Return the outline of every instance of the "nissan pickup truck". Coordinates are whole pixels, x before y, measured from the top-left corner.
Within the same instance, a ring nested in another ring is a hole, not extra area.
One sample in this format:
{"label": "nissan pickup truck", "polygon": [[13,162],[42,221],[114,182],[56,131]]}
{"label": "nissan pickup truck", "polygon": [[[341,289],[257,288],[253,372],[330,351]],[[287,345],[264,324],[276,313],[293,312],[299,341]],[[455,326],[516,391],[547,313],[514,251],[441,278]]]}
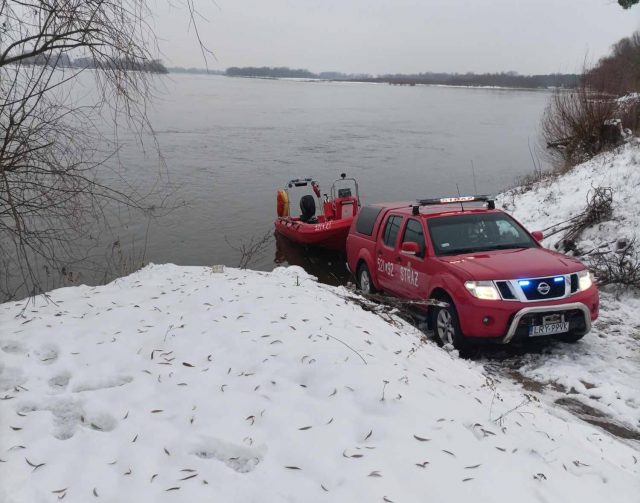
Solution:
{"label": "nissan pickup truck", "polygon": [[366,294],[381,292],[416,302],[432,299],[440,302],[427,302],[421,309],[439,344],[450,344],[459,349],[468,348],[471,342],[491,341],[503,344],[537,338],[554,337],[567,342],[576,342],[589,332],[599,313],[599,294],[592,275],[585,265],[575,258],[546,249],[541,244],[542,232],[529,232],[509,214],[495,207],[495,201],[489,196],[463,196],[448,198],[425,199],[414,202],[376,204],[363,207],[351,225],[346,246],[348,268],[355,276],[357,286]]}

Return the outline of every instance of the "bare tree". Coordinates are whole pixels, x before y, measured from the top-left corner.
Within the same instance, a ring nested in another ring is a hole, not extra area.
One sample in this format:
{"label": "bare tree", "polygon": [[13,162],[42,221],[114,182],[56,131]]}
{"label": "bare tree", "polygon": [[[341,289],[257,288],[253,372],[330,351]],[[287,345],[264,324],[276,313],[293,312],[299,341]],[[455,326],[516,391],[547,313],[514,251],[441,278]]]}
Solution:
{"label": "bare tree", "polygon": [[634,96],[622,99],[582,83],[578,88],[570,91],[556,90],[544,112],[541,123],[542,137],[548,148],[551,160],[561,171],[572,167],[591,158],[600,152],[608,150],[619,145],[628,139],[633,131],[637,131],[640,118],[640,99]]}
{"label": "bare tree", "polygon": [[240,256],[238,264],[238,268],[245,269],[262,255],[274,239],[274,233],[271,229],[261,236],[253,236],[247,241],[242,239],[237,245],[230,242],[227,236],[223,237],[228,246]]}
{"label": "bare tree", "polygon": [[[105,219],[105,209],[110,206],[123,206],[151,214],[163,206],[153,194],[139,192],[121,176],[116,185],[106,183],[101,175],[109,160],[117,151],[118,125],[125,123],[139,134],[153,132],[145,111],[153,90],[152,74],[147,70],[157,65],[158,45],[151,23],[153,4],[143,0],[0,0],[0,300],[43,291],[45,277],[59,272],[69,274],[63,266],[86,249],[88,237],[98,221]],[[199,42],[193,0],[179,0],[191,18]],[[78,82],[92,82],[93,92],[81,94]],[[83,65],[70,66],[71,58],[82,61]],[[105,143],[107,130],[113,142]]]}
{"label": "bare tree", "polygon": [[636,32],[629,37],[625,37],[612,46],[611,53],[589,68],[585,62],[578,86],[571,90],[557,90],[552,97],[543,117],[541,126],[543,139],[551,150],[551,156],[557,167],[568,168],[620,143],[627,137],[629,132],[637,133],[640,129],[640,100],[637,93],[640,89],[640,32]]}
{"label": "bare tree", "polygon": [[593,251],[588,257],[588,262],[596,277],[600,285],[612,285],[617,294],[628,291],[632,288],[637,290],[640,289],[640,253],[636,247],[636,239],[626,240],[623,239],[616,242],[614,248],[605,246]]}
{"label": "bare tree", "polygon": [[549,103],[543,115],[541,127],[543,138],[550,150],[551,158],[559,169],[566,169],[586,160],[600,152],[603,148],[602,129],[606,121],[615,117],[618,103],[611,97],[590,89],[583,80],[577,88],[569,91],[561,90],[556,90]]}

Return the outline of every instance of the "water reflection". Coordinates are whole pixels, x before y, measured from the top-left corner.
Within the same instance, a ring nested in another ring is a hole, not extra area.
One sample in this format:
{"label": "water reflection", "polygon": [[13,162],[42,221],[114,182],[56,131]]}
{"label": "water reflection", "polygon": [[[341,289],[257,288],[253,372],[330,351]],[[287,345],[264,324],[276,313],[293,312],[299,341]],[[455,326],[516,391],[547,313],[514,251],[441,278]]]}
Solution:
{"label": "water reflection", "polygon": [[320,282],[336,286],[343,285],[349,280],[350,276],[345,264],[347,259],[343,253],[304,246],[294,242],[275,232],[275,240],[276,248],[275,252],[274,263],[279,266],[294,265],[302,267],[310,274],[317,277]]}

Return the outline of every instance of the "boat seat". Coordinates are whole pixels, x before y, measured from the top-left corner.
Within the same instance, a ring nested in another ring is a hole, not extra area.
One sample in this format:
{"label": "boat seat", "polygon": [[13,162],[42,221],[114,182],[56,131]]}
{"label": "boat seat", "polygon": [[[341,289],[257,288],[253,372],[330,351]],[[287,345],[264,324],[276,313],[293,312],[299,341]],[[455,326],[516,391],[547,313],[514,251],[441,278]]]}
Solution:
{"label": "boat seat", "polygon": [[305,223],[317,223],[317,218],[315,217],[316,209],[315,201],[312,195],[304,195],[300,200],[300,208],[302,213],[300,216],[300,220]]}

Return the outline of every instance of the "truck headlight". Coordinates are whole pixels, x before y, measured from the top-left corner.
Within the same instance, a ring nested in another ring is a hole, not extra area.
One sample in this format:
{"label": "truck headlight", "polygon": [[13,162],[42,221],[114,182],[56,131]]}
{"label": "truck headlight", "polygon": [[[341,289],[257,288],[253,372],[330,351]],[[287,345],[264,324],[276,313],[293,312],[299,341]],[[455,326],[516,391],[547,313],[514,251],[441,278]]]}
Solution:
{"label": "truck headlight", "polygon": [[466,289],[475,297],[479,299],[486,300],[499,300],[500,298],[499,292],[492,281],[466,281],[465,284]]}
{"label": "truck headlight", "polygon": [[591,287],[594,279],[592,274],[589,270],[585,270],[578,273],[578,291],[584,291]]}

